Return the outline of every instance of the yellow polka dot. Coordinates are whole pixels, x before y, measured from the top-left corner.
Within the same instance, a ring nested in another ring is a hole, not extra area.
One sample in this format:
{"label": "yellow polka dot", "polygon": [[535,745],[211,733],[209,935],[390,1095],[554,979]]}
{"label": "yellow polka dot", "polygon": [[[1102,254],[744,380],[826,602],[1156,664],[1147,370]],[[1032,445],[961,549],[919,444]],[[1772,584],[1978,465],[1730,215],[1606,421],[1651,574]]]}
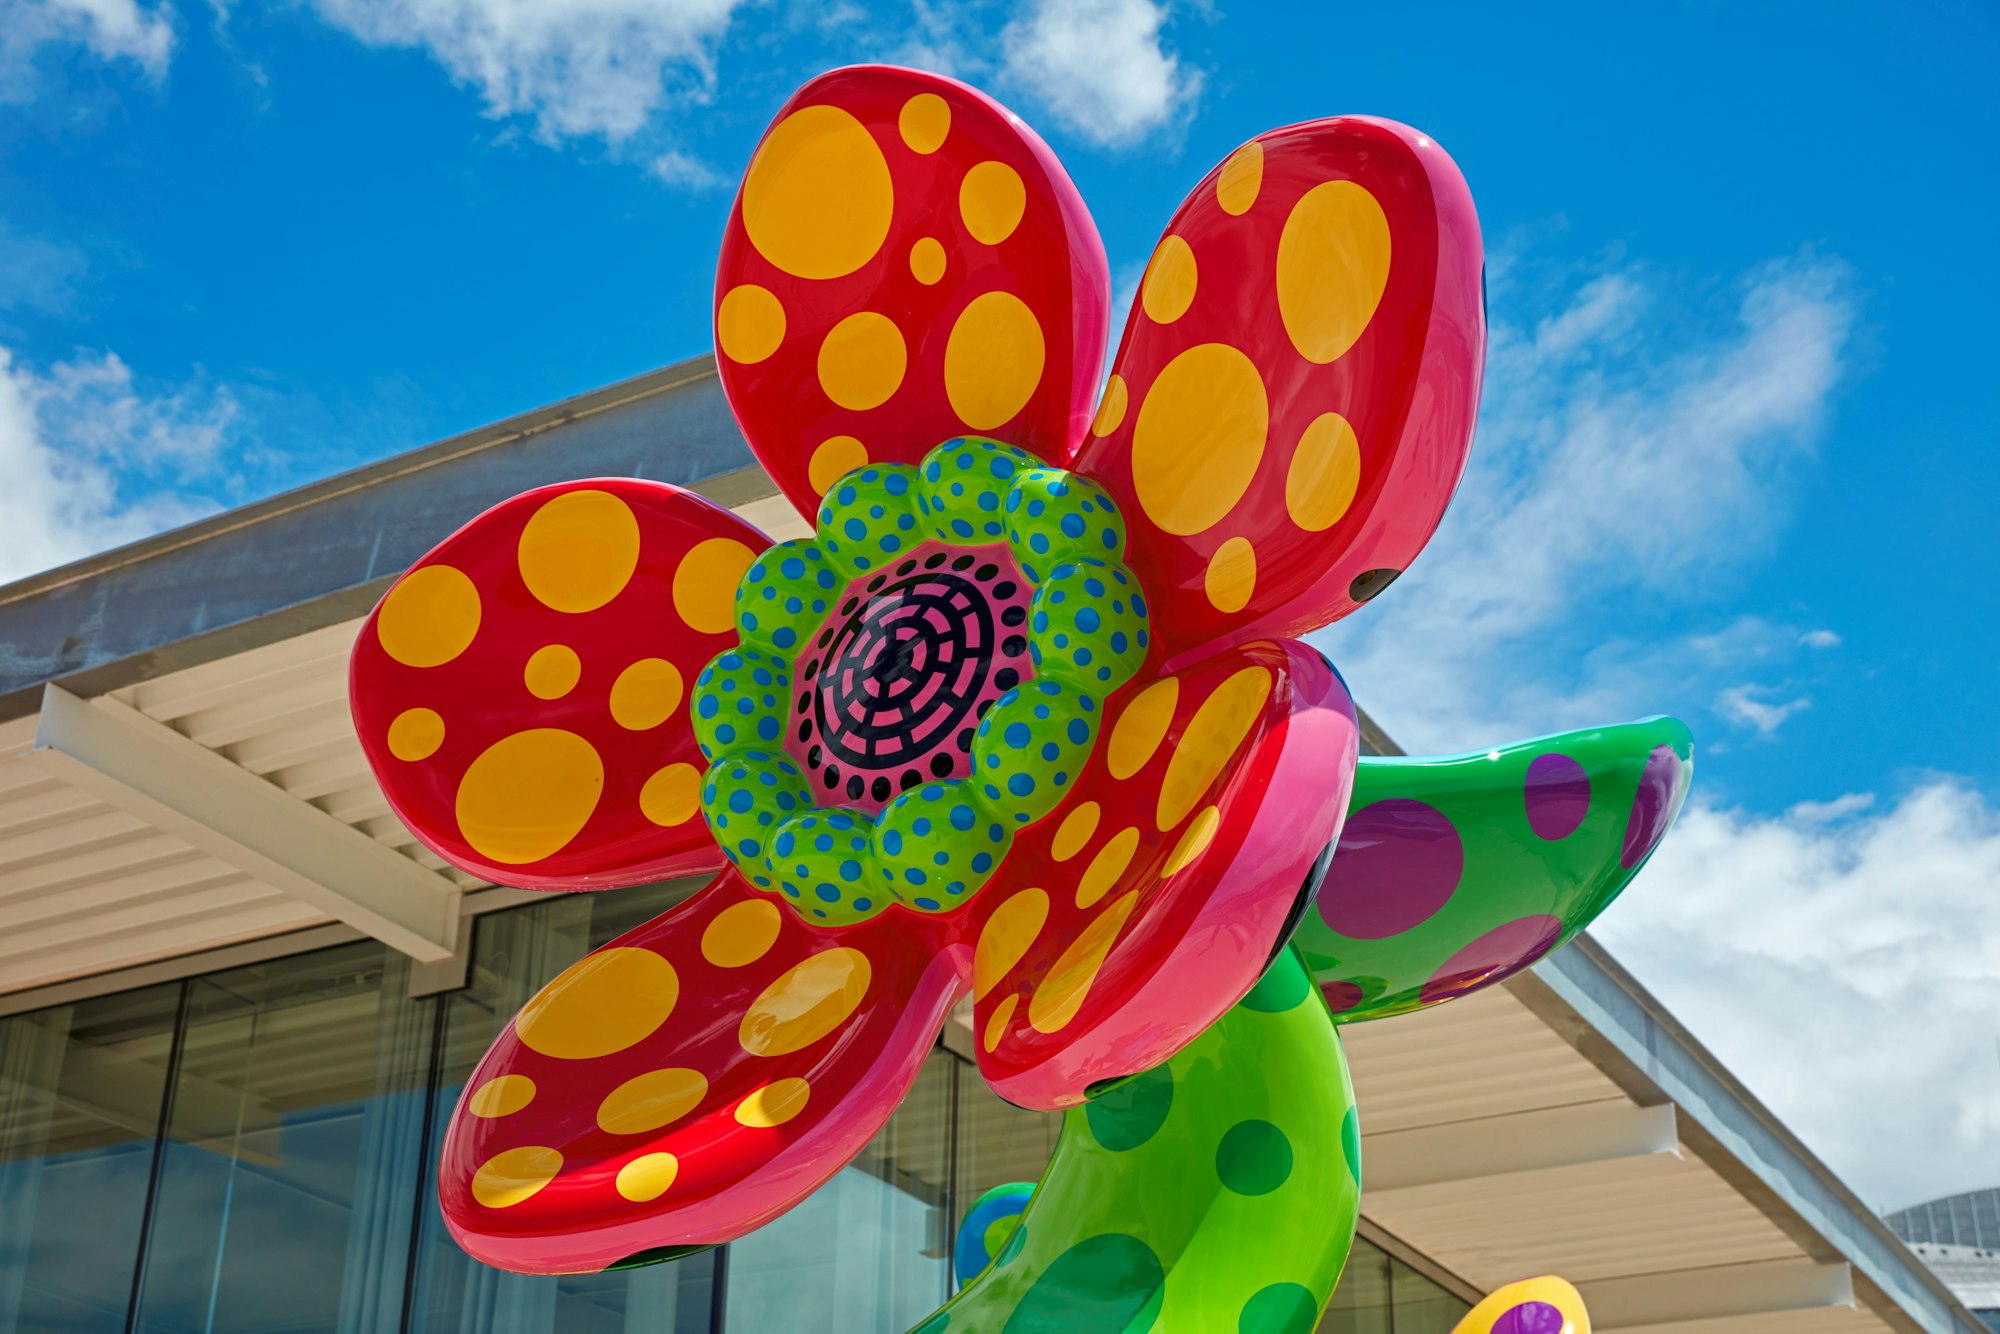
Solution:
{"label": "yellow polka dot", "polygon": [[565,730],[544,728],[515,733],[493,744],[469,765],[456,793],[455,814],[460,833],[477,852],[496,862],[515,866],[538,861],[561,850],[578,834],[594,811],[603,787],[603,764],[595,749],[585,739]]}
{"label": "yellow polka dot", "polygon": [[1051,853],[1057,861],[1066,861],[1086,845],[1094,833],[1100,817],[1100,806],[1095,802],[1086,801],[1072,810],[1064,819],[1051,844]]}
{"label": "yellow polka dot", "polygon": [[467,1098],[465,1108],[470,1115],[487,1119],[503,1117],[521,1110],[531,1103],[537,1091],[534,1081],[526,1075],[506,1074],[486,1081]]}
{"label": "yellow polka dot", "polygon": [[822,495],[844,474],[869,462],[867,450],[857,438],[847,435],[838,435],[828,439],[816,448],[809,462],[809,480],[815,492]]}
{"label": "yellow polka dot", "polygon": [[1107,436],[1117,429],[1124,419],[1128,404],[1128,390],[1126,380],[1114,373],[1109,378],[1096,416],[1092,425],[1092,435],[1099,437]]}
{"label": "yellow polka dot", "polygon": [[551,700],[566,696],[580,680],[581,662],[575,651],[564,644],[544,645],[531,655],[524,669],[524,683],[529,692],[540,699]]}
{"label": "yellow polka dot", "polygon": [[615,1178],[616,1189],[625,1199],[638,1203],[649,1202],[658,1198],[670,1188],[678,1173],[678,1161],[672,1153],[656,1152],[639,1156],[621,1167]]}
{"label": "yellow polka dot", "polygon": [[1163,869],[1162,878],[1171,877],[1202,854],[1213,839],[1219,825],[1219,809],[1215,806],[1208,806],[1198,813],[1186,829]]}
{"label": "yellow polka dot", "polygon": [[753,364],[763,361],[776,351],[782,342],[786,327],[785,312],[777,297],[767,289],[752,283],[732,288],[719,303],[716,319],[717,342],[725,355],[738,363]]}
{"label": "yellow polka dot", "polygon": [[886,238],[893,213],[894,193],[889,167],[873,136],[847,111],[829,106],[810,106],[794,112],[770,131],[746,172],[742,195],[742,216],[746,233],[757,252],[779,269],[800,278],[825,279],[851,274],[874,256]]}
{"label": "yellow polka dot", "polygon": [[478,1203],[488,1208],[501,1209],[516,1205],[530,1198],[550,1183],[561,1169],[564,1158],[556,1149],[539,1146],[529,1146],[502,1151],[477,1168],[471,1184],[471,1192]]}
{"label": "yellow polka dot", "polygon": [[414,667],[438,666],[454,659],[471,644],[481,621],[481,601],[474,584],[464,573],[449,565],[429,565],[406,574],[385,596],[376,614],[376,634],[385,652],[397,662]]}
{"label": "yellow polka dot", "polygon": [[946,255],[942,246],[935,238],[925,237],[915,242],[910,253],[910,266],[912,274],[920,282],[926,285],[934,285],[942,278],[946,265]]}
{"label": "yellow polka dot", "polygon": [[1221,684],[1195,711],[1173,751],[1158,797],[1157,826],[1163,831],[1174,827],[1205,794],[1251,730],[1270,694],[1272,679],[1269,669],[1256,665],[1238,671]]}
{"label": "yellow polka dot", "polygon": [[1090,908],[1119,883],[1133,857],[1139,843],[1139,830],[1135,827],[1128,827],[1107,841],[1095,856],[1080,879],[1076,892],[1076,903],[1079,908]]}
{"label": "yellow polka dot", "polygon": [[1351,506],[1358,486],[1360,466],[1358,439],[1350,423],[1341,414],[1330,412],[1318,416],[1304,431],[1288,468],[1285,493],[1287,511],[1295,524],[1307,531],[1319,532],[1335,524]]}
{"label": "yellow polka dot", "polygon": [[704,957],[717,967],[732,968],[744,966],[764,956],[778,936],[781,925],[780,913],[775,904],[765,900],[744,900],[729,906],[715,916],[704,930],[701,946]]}
{"label": "yellow polka dot", "polygon": [[947,340],[944,363],[945,392],[961,421],[972,430],[992,430],[1013,419],[1028,402],[1041,380],[1047,355],[1042,331],[1032,311],[1019,298],[1008,292],[991,291],[974,298],[959,315]]}
{"label": "yellow polka dot", "polygon": [[699,808],[701,773],[690,764],[678,763],[663,768],[653,774],[642,787],[639,800],[642,813],[650,822],[663,827],[679,826],[692,818]]}
{"label": "yellow polka dot", "polygon": [[1162,240],[1150,260],[1142,281],[1141,304],[1148,317],[1157,323],[1170,324],[1186,312],[1195,296],[1197,285],[1197,265],[1191,248],[1180,236],[1169,235]]}
{"label": "yellow polka dot", "polygon": [[1048,894],[1038,888],[1029,888],[1016,893],[996,908],[981,933],[975,949],[973,993],[975,1000],[983,998],[1025,955],[1045,925],[1049,906]]}
{"label": "yellow polka dot", "polygon": [[679,998],[679,979],[671,964],[659,954],[643,948],[615,947],[599,950],[570,967],[543,988],[517,1015],[514,1028],[521,1042],[537,1053],[559,1059],[588,1060],[625,1050],[650,1036],[669,1017]]}
{"label": "yellow polka dot", "polygon": [[613,718],[621,727],[636,731],[648,730],[659,725],[671,716],[681,701],[684,689],[681,673],[671,662],[657,658],[646,658],[633,663],[624,669],[613,683],[608,702]]}
{"label": "yellow polka dot", "polygon": [[1263,379],[1250,359],[1233,346],[1208,342],[1183,350],[1160,373],[1144,398],[1132,436],[1131,461],[1135,491],[1144,510],[1160,528],[1175,535],[1203,532],[1226,516],[1247,489],[1262,457],[1268,426],[1268,404]]}
{"label": "yellow polka dot", "polygon": [[1107,767],[1114,778],[1125,779],[1139,771],[1154,754],[1165,735],[1178,701],[1179,683],[1177,678],[1167,677],[1151,683],[1127,705],[1113,729],[1107,750]]}
{"label": "yellow polka dot", "polygon": [[597,1124],[605,1132],[615,1134],[642,1134],[667,1126],[693,1111],[708,1094],[708,1082],[699,1071],[686,1068],[668,1068],[646,1072],[623,1082],[603,1099],[596,1113]]}
{"label": "yellow polka dot", "polygon": [[1137,905],[1138,893],[1134,890],[1117,899],[1105,912],[1089,924],[1054,964],[1030,1000],[1029,1023],[1040,1032],[1055,1033],[1067,1025],[1078,1014],[1112,946]]}
{"label": "yellow polka dot", "polygon": [[859,950],[843,947],[813,955],[772,982],[750,1006],[739,1026],[739,1040],[746,1051],[759,1056],[777,1056],[800,1050],[833,1032],[852,1015],[866,995],[871,977],[870,961]]}
{"label": "yellow polka dot", "polygon": [[1010,994],[997,1004],[989,1016],[984,1030],[983,1039],[984,1050],[991,1052],[997,1048],[1020,1002],[1019,994]]}
{"label": "yellow polka dot", "polygon": [[1253,141],[1243,145],[1226,159],[1218,174],[1216,189],[1217,202],[1224,212],[1234,216],[1241,215],[1253,206],[1260,190],[1263,171],[1264,153],[1261,143]]}
{"label": "yellow polka dot", "polygon": [[1211,558],[1204,575],[1206,596],[1216,609],[1225,613],[1237,613],[1248,603],[1255,587],[1256,571],[1255,551],[1250,542],[1241,536],[1234,536],[1222,543]]}
{"label": "yellow polka dot", "polygon": [[675,609],[688,627],[702,633],[719,634],[733,629],[735,594],[740,578],[755,556],[745,544],[730,538],[711,538],[696,544],[681,560],[673,576],[672,593]]}
{"label": "yellow polka dot", "polygon": [[807,1080],[795,1077],[777,1080],[747,1095],[736,1109],[735,1118],[742,1125],[755,1128],[767,1128],[785,1124],[803,1112],[810,1096],[810,1086]]}
{"label": "yellow polka dot", "polygon": [[950,122],[950,106],[939,96],[932,93],[920,93],[910,98],[901,109],[898,119],[899,132],[906,145],[915,152],[926,155],[933,153],[942,145],[948,133]]}
{"label": "yellow polka dot", "polygon": [[420,707],[402,711],[390,724],[387,734],[387,743],[392,754],[401,761],[416,761],[427,758],[439,749],[445,736],[445,727],[442,717],[434,710]]}
{"label": "yellow polka dot", "polygon": [[907,349],[900,330],[887,316],[864,311],[847,316],[828,333],[818,353],[817,374],[823,390],[836,405],[855,411],[869,410],[887,401],[900,386],[907,368]]}
{"label": "yellow polka dot", "polygon": [[1351,181],[1333,181],[1313,187],[1291,209],[1280,238],[1276,267],[1276,291],[1281,318],[1294,347],[1307,360],[1321,365],[1339,358],[1358,340],[1374,314],[1385,289],[1390,265],[1391,239],[1389,225],[1377,200],[1363,187]]}
{"label": "yellow polka dot", "polygon": [[586,613],[610,602],[627,584],[637,564],[641,533],[636,519],[626,502],[606,491],[586,489],[562,493],[542,505],[524,527],[517,550],[519,569],[531,593],[546,606],[565,613]]}
{"label": "yellow polka dot", "polygon": [[959,192],[960,213],[966,228],[977,241],[994,246],[1005,240],[1017,227],[1024,213],[1026,196],[1021,178],[1013,168],[1001,162],[989,160],[978,164],[967,172]]}

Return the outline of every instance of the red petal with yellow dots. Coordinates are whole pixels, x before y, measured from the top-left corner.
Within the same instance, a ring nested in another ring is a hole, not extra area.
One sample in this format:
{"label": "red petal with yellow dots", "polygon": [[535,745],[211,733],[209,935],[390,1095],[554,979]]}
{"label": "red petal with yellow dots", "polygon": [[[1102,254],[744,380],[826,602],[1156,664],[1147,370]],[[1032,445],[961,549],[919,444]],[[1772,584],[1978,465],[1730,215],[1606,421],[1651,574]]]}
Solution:
{"label": "red petal with yellow dots", "polygon": [[906,1094],[963,985],[965,946],[939,947],[934,920],[899,912],[836,933],[811,927],[730,872],[682,906],[594,952],[549,983],[516,1017],[475,1070],[447,1131],[440,1170],[440,1198],[451,1233],[475,1259],[517,1272],[557,1273],[599,1270],[674,1248],[720,1244],[774,1219],[815,1190],[864,1148]]}
{"label": "red petal with yellow dots", "polygon": [[1482,248],[1471,196],[1454,163],[1430,138],[1390,121],[1343,116],[1273,131],[1247,143],[1207,176],[1178,211],[1150,260],[1100,411],[1076,467],[1111,490],[1130,528],[1130,566],[1144,582],[1167,661],[1192,647],[1303,633],[1339,618],[1386,587],[1428,542],[1463,470],[1476,412],[1484,345]]}
{"label": "red petal with yellow dots", "polygon": [[598,479],[539,488],[501,503],[447,538],[391,587],[359,633],[350,667],[350,708],[367,758],[394,811],[423,843],[453,865],[500,884],[553,889],[607,888],[711,869],[722,863],[698,806],[703,761],[688,719],[687,690],[707,659],[735,642],[733,599],[738,577],[770,540],[737,517],[678,487],[633,479]]}
{"label": "red petal with yellow dots", "polygon": [[961,434],[991,435],[1064,465],[1089,424],[1108,323],[1108,277],[1102,244],[1079,195],[1049,148],[1006,109],[972,88],[936,75],[886,67],[853,67],[808,82],[781,110],[749,165],[721,248],[716,298],[716,340],[721,378],[736,416],[763,465],[804,515],[813,516],[830,481],[863,462],[913,464],[934,445]]}
{"label": "red petal with yellow dots", "polygon": [[1022,1106],[1051,1109],[1077,1105],[1093,1085],[1146,1070],[1170,1058],[1250,991],[1289,927],[1304,884],[1343,820],[1359,745],[1355,715],[1345,687],[1325,659],[1307,645],[1286,641],[1248,645],[1206,659],[1185,673],[1134,683],[1107,707],[1110,726],[1067,807],[1020,837],[999,881],[976,901],[974,985],[981,1069],[997,1094]]}

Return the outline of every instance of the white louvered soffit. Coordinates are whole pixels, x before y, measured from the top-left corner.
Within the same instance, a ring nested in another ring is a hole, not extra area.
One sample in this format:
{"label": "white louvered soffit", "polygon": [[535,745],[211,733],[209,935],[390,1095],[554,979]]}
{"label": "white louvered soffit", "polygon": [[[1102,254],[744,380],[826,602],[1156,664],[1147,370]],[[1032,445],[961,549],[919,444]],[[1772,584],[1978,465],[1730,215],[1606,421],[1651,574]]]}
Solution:
{"label": "white louvered soffit", "polygon": [[85,701],[52,684],[46,687],[34,746],[23,761],[288,895],[427,963],[452,957],[456,945],[460,894],[456,885],[114,697]]}
{"label": "white louvered soffit", "polygon": [[[145,681],[80,704],[48,729],[41,753],[34,753],[44,717],[0,724],[0,992],[23,990],[335,922],[346,922],[421,960],[444,960],[456,942],[456,898],[486,882],[449,866],[418,841],[393,813],[371,774],[355,736],[347,702],[347,660],[362,621],[353,619]],[[808,527],[783,497],[771,494],[736,505],[734,511],[779,540],[807,534]],[[95,762],[74,753],[94,739],[104,748]]]}
{"label": "white louvered soffit", "polygon": [[1494,988],[1435,1009],[1343,1029],[1361,1115],[1365,1218],[1377,1229],[1459,1277],[1468,1290],[1483,1292],[1535,1273],[1559,1273],[1584,1289],[1597,1328],[1696,1334],[1886,1334],[1892,1326],[1854,1299],[1847,1265],[1818,1265],[1781,1225],[1683,1144],[1675,1106],[1640,1106],[1506,989]]}

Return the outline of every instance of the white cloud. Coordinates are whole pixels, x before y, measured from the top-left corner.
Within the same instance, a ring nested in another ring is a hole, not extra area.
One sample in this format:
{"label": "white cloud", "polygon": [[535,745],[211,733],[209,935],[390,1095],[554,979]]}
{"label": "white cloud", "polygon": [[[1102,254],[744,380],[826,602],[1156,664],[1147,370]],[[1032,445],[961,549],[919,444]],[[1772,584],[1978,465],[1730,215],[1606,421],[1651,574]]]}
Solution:
{"label": "white cloud", "polygon": [[697,193],[703,193],[717,189],[727,184],[722,175],[700,159],[681,151],[668,151],[654,155],[647,165],[648,172],[662,183]]}
{"label": "white cloud", "polygon": [[1967,1177],[2000,1163],[2000,960],[2000,812],[1973,790],[1935,780],[1873,817],[1857,818],[1873,798],[1856,793],[1766,819],[1695,804],[1683,816],[1645,873],[1593,931],[1682,1022],[1874,1207],[1896,1207],[1987,1182]]}
{"label": "white cloud", "polygon": [[175,39],[169,9],[164,3],[148,9],[131,0],[0,0],[0,101],[21,100],[33,95],[34,83],[32,61],[45,45],[77,43],[105,62],[131,61],[155,81],[165,76]]}
{"label": "white cloud", "polygon": [[477,88],[492,116],[530,115],[544,141],[596,135],[615,143],[631,137],[676,96],[705,97],[714,83],[713,50],[742,0],[312,0],[322,18],[371,45],[421,48],[431,53],[459,82]]}
{"label": "white cloud", "polygon": [[213,474],[238,412],[228,392],[198,382],[165,392],[148,392],[137,385],[130,369],[114,353],[73,360],[40,372],[17,363],[8,349],[0,347],[0,534],[0,582],[10,581],[190,520],[216,507],[199,492],[199,481]]}
{"label": "white cloud", "polygon": [[1002,30],[1003,78],[1036,96],[1067,129],[1089,140],[1111,147],[1130,145],[1152,131],[1176,123],[1188,113],[1200,91],[1202,78],[1162,45],[1161,30],[1167,15],[1166,6],[1145,0],[1036,0],[1028,12]]}
{"label": "white cloud", "polygon": [[1717,711],[1727,719],[1755,728],[1761,735],[1770,736],[1792,715],[1810,707],[1811,700],[1802,696],[1782,703],[1759,699],[1758,695],[1769,693],[1766,687],[1746,684],[1731,687],[1723,691],[1717,702]]}
{"label": "white cloud", "polygon": [[[1658,708],[1657,686],[1682,672],[1687,658],[1713,660],[1798,646],[1798,633],[1752,617],[1669,646],[1637,609],[1646,603],[1698,601],[1703,582],[1767,543],[1781,520],[1782,481],[1790,465],[1809,452],[1836,384],[1854,313],[1843,270],[1835,264],[1795,259],[1748,274],[1724,330],[1697,336],[1705,312],[1635,267],[1602,274],[1555,303],[1522,290],[1521,263],[1497,266],[1485,403],[1471,465],[1436,540],[1389,594],[1323,636],[1364,703],[1412,750],[1436,752]],[[1508,320],[1506,310],[1555,305],[1545,317]]]}
{"label": "white cloud", "polygon": [[1802,801],[1789,808],[1786,813],[1787,818],[1796,823],[1817,825],[1834,823],[1874,807],[1876,799],[1873,793],[1850,793],[1825,801]]}
{"label": "white cloud", "polygon": [[1841,636],[1831,630],[1822,628],[1807,631],[1802,634],[1799,641],[1804,646],[1816,649],[1829,649],[1839,647],[1842,642]]}
{"label": "white cloud", "polygon": [[87,268],[83,254],[74,248],[21,232],[0,218],[0,311],[19,309],[58,312],[69,309],[76,284]]}
{"label": "white cloud", "polygon": [[954,0],[911,0],[911,19],[901,44],[890,56],[891,62],[977,83],[987,74],[986,61],[977,53],[984,44],[984,29],[976,16]]}

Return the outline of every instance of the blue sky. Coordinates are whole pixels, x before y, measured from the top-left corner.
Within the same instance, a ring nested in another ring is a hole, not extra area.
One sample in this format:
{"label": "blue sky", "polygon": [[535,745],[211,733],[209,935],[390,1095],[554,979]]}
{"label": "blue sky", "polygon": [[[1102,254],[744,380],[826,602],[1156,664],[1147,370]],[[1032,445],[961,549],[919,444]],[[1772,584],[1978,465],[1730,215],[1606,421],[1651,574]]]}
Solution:
{"label": "blue sky", "polygon": [[[1413,750],[1448,750],[1661,710],[1688,718],[1702,743],[1699,802],[1655,869],[1599,933],[1877,1205],[1957,1188],[1968,1153],[2000,1168],[1993,941],[2000,932],[2000,725],[1995,711],[2000,399],[1991,311],[2000,306],[1992,146],[2000,132],[2000,14],[1980,3],[1543,6],[1527,17],[1469,4],[1283,6],[1132,0],[1005,6],[950,0],[876,6],[689,0],[571,0],[538,8],[485,0],[0,0],[0,578],[9,578],[705,350],[714,253],[735,179],[769,116],[793,86],[829,64],[878,59],[938,67],[989,87],[1051,139],[1098,216],[1123,302],[1173,205],[1210,164],[1259,129],[1345,110],[1388,115],[1424,128],[1455,154],[1478,199],[1489,246],[1494,343],[1476,461],[1436,543],[1392,593],[1323,639],[1362,699]],[[1800,1058],[1797,1014],[1856,1055],[1837,1069]],[[1940,1090],[1916,1111],[1884,1088]],[[1881,1147],[1890,1116],[1912,1143]]]}

